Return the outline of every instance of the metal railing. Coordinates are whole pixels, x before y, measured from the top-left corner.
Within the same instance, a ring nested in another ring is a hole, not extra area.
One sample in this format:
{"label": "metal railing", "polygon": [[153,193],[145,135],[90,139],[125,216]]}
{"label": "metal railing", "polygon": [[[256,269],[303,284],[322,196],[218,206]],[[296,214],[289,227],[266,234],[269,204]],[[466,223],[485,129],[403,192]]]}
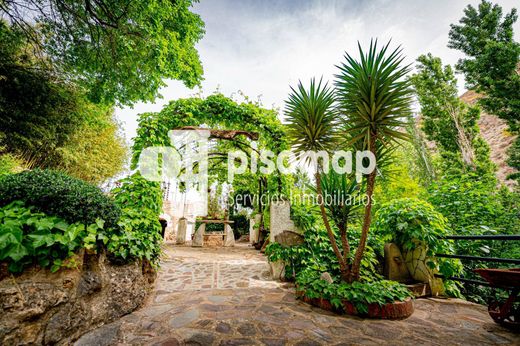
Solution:
{"label": "metal railing", "polygon": [[[475,256],[451,254],[436,254],[437,257],[476,261],[485,262],[515,264],[520,265],[520,259]],[[488,240],[511,241],[520,241],[520,235],[452,235],[443,237],[443,239],[462,240]],[[447,279],[466,283],[484,286],[490,286],[488,282],[480,280],[452,276]],[[436,277],[445,278],[442,274],[436,274]]]}

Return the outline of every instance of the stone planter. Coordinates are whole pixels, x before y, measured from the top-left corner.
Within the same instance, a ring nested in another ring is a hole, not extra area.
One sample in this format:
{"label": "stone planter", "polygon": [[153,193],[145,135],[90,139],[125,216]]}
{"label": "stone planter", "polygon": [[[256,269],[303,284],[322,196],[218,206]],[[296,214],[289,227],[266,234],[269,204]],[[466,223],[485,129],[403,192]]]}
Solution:
{"label": "stone planter", "polygon": [[296,296],[309,304],[325,310],[338,313],[343,312],[349,315],[370,318],[386,319],[395,320],[404,319],[412,315],[414,311],[413,299],[407,298],[405,301],[399,302],[388,303],[382,306],[378,304],[368,304],[368,312],[364,314],[360,314],[352,303],[348,301],[343,301],[342,304],[343,310],[335,308],[329,300],[322,298],[310,298],[305,296],[304,291],[297,288],[296,291]]}
{"label": "stone planter", "polygon": [[436,272],[428,267],[427,262],[431,259],[427,255],[428,248],[426,244],[417,240],[415,240],[416,248],[413,250],[403,251],[403,255],[405,260],[405,263],[412,278],[417,281],[430,284],[429,285],[433,296],[443,295],[445,293],[442,279],[435,277]]}
{"label": "stone planter", "polygon": [[363,317],[383,319],[389,319],[393,320],[404,319],[412,315],[414,311],[414,307],[413,302],[411,298],[407,298],[405,301],[399,302],[388,303],[381,306],[375,303],[368,305],[368,312],[364,314],[360,314],[352,303],[348,301],[343,301],[343,308],[347,314],[352,315]]}

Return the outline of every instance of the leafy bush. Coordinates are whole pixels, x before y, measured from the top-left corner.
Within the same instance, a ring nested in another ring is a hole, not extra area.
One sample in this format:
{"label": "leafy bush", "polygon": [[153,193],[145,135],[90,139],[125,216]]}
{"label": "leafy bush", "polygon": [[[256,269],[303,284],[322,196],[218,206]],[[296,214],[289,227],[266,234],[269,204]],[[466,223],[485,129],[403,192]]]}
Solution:
{"label": "leafy bush", "polygon": [[306,269],[297,276],[296,282],[299,290],[303,291],[305,296],[309,298],[323,298],[329,300],[336,309],[342,309],[342,301],[348,301],[354,305],[359,313],[368,313],[368,304],[377,304],[381,306],[387,303],[391,303],[397,301],[402,301],[414,295],[403,285],[397,282],[386,280],[380,280],[369,282],[363,282],[357,281],[350,284],[344,282],[336,283],[328,283],[320,278],[320,272],[310,269]]}
{"label": "leafy bush", "polygon": [[63,265],[70,266],[75,264],[70,261],[64,261],[73,255],[75,251],[84,246],[87,234],[97,233],[103,226],[103,220],[98,220],[93,224],[87,226],[79,222],[69,224],[65,220],[55,216],[49,216],[43,213],[34,211],[32,207],[25,207],[22,201],[15,201],[6,206],[0,208],[0,261],[6,261],[10,272],[21,272],[26,265],[37,264],[44,268],[51,267],[51,271],[55,272]]}
{"label": "leafy bush", "polygon": [[[291,219],[293,219],[297,227],[303,230],[304,239],[304,243],[298,246],[287,247],[283,247],[278,243],[272,243],[268,245],[265,252],[270,261],[284,260],[286,266],[285,271],[286,279],[293,279],[300,272],[307,268],[322,272],[328,272],[334,277],[340,277],[339,265],[333,251],[327,234],[321,223],[321,219],[316,216],[317,209],[304,205],[293,205],[291,208]],[[381,278],[378,272],[378,255],[376,251],[384,246],[382,242],[374,233],[369,235],[366,251],[361,263],[361,279],[365,281],[377,280]],[[349,229],[348,232],[351,242],[351,246],[356,247],[359,241],[360,229]],[[337,229],[333,231],[337,234]],[[341,250],[341,244],[338,244]]]}
{"label": "leafy bush", "polygon": [[[15,173],[15,171],[21,171],[20,167],[24,164],[20,160],[13,155],[8,153],[6,154],[0,154],[0,177],[9,174]],[[1,152],[2,148],[0,145],[0,150]],[[0,139],[1,141],[1,137],[0,135]]]}
{"label": "leafy bush", "polygon": [[249,220],[247,216],[247,215],[240,213],[239,214],[235,214],[230,217],[230,219],[235,222],[232,225],[235,239],[241,238],[239,237],[246,234],[249,234]]}
{"label": "leafy bush", "polygon": [[[205,233],[220,232],[224,232],[224,227],[226,226],[222,223],[206,223]],[[202,223],[203,222],[197,221],[196,221],[195,225],[194,230],[197,230]]]}
{"label": "leafy bush", "polygon": [[113,232],[107,235],[107,248],[111,255],[112,259],[127,261],[138,258],[143,259],[145,258],[153,264],[157,266],[161,252],[161,244],[162,240],[159,216],[162,206],[162,192],[159,184],[155,182],[150,182],[138,174],[135,174],[127,178],[121,180],[121,186],[112,191],[115,202],[121,209],[121,216],[118,223],[118,228]]}
{"label": "leafy bush", "polygon": [[432,269],[438,266],[438,270],[444,275],[448,277],[460,272],[461,268],[458,261],[446,259],[435,259],[435,253],[453,253],[453,242],[442,238],[449,234],[446,220],[443,215],[436,211],[432,205],[422,200],[410,198],[404,198],[395,200],[383,206],[376,214],[376,229],[384,236],[386,240],[396,243],[405,251],[414,249],[423,244],[427,246],[427,265]]}
{"label": "leafy bush", "polygon": [[[504,187],[497,189],[496,182],[473,174],[467,174],[459,176],[444,176],[433,184],[430,188],[428,199],[447,219],[451,230],[456,235],[481,235],[520,234],[520,223],[518,222],[520,206],[520,194],[510,191]],[[508,258],[520,258],[520,248],[516,242],[489,240],[476,241],[472,240],[457,240],[454,246],[456,254],[463,255]],[[462,294],[468,299],[479,303],[483,303],[495,296],[496,290],[470,284],[464,284]],[[473,272],[474,268],[495,267],[499,264],[476,261],[465,261],[462,277],[473,279],[482,279]],[[499,267],[507,267],[507,264],[500,264]]]}
{"label": "leafy bush", "polygon": [[36,169],[6,176],[0,178],[0,208],[20,199],[28,206],[34,206],[37,210],[49,215],[61,217],[70,223],[80,222],[86,224],[95,223],[97,219],[104,219],[106,227],[116,227],[120,214],[120,210],[115,204],[113,200],[107,196],[98,188],[85,182],[56,171]]}

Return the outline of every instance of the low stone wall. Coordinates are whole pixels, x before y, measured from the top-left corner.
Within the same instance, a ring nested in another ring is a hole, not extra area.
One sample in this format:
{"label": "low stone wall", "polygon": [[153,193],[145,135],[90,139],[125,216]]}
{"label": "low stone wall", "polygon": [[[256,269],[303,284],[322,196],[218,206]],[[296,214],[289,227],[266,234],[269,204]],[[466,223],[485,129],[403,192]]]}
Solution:
{"label": "low stone wall", "polygon": [[109,262],[104,254],[94,255],[78,254],[79,269],[61,269],[57,273],[35,268],[27,270],[20,275],[7,275],[4,267],[0,274],[0,345],[49,344],[70,344],[87,331],[114,320],[137,309],[144,301],[151,289],[157,274],[148,264],[137,262],[118,266]]}

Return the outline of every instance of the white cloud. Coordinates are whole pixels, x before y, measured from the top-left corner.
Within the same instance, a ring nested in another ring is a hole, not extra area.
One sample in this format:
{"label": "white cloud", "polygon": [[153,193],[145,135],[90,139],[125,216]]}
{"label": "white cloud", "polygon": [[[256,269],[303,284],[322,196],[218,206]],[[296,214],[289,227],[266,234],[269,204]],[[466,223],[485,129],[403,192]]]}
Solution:
{"label": "white cloud", "polygon": [[[289,85],[295,85],[299,79],[307,81],[314,76],[332,80],[335,69],[334,65],[340,63],[345,51],[356,53],[358,39],[364,46],[374,37],[385,43],[390,37],[395,45],[401,44],[407,57],[407,63],[413,63],[417,56],[429,52],[442,58],[444,63],[454,64],[461,56],[459,52],[447,48],[449,24],[458,22],[467,3],[477,5],[478,1],[417,1],[411,0],[393,1],[387,0],[355,1],[263,1],[203,0],[193,8],[206,23],[206,36],[197,44],[205,72],[202,87],[206,95],[218,89],[227,96],[240,90],[253,99],[260,95],[264,106],[283,108],[283,102],[289,90]],[[168,101],[195,94],[199,90],[189,90],[179,81],[169,81],[168,86],[161,90],[163,97],[152,104],[138,104],[133,108],[117,109],[116,114],[122,123],[128,139],[134,137],[137,125],[137,113],[159,111]],[[497,1],[507,11],[519,4],[516,0]],[[515,32],[520,33],[520,23],[516,23]]]}

